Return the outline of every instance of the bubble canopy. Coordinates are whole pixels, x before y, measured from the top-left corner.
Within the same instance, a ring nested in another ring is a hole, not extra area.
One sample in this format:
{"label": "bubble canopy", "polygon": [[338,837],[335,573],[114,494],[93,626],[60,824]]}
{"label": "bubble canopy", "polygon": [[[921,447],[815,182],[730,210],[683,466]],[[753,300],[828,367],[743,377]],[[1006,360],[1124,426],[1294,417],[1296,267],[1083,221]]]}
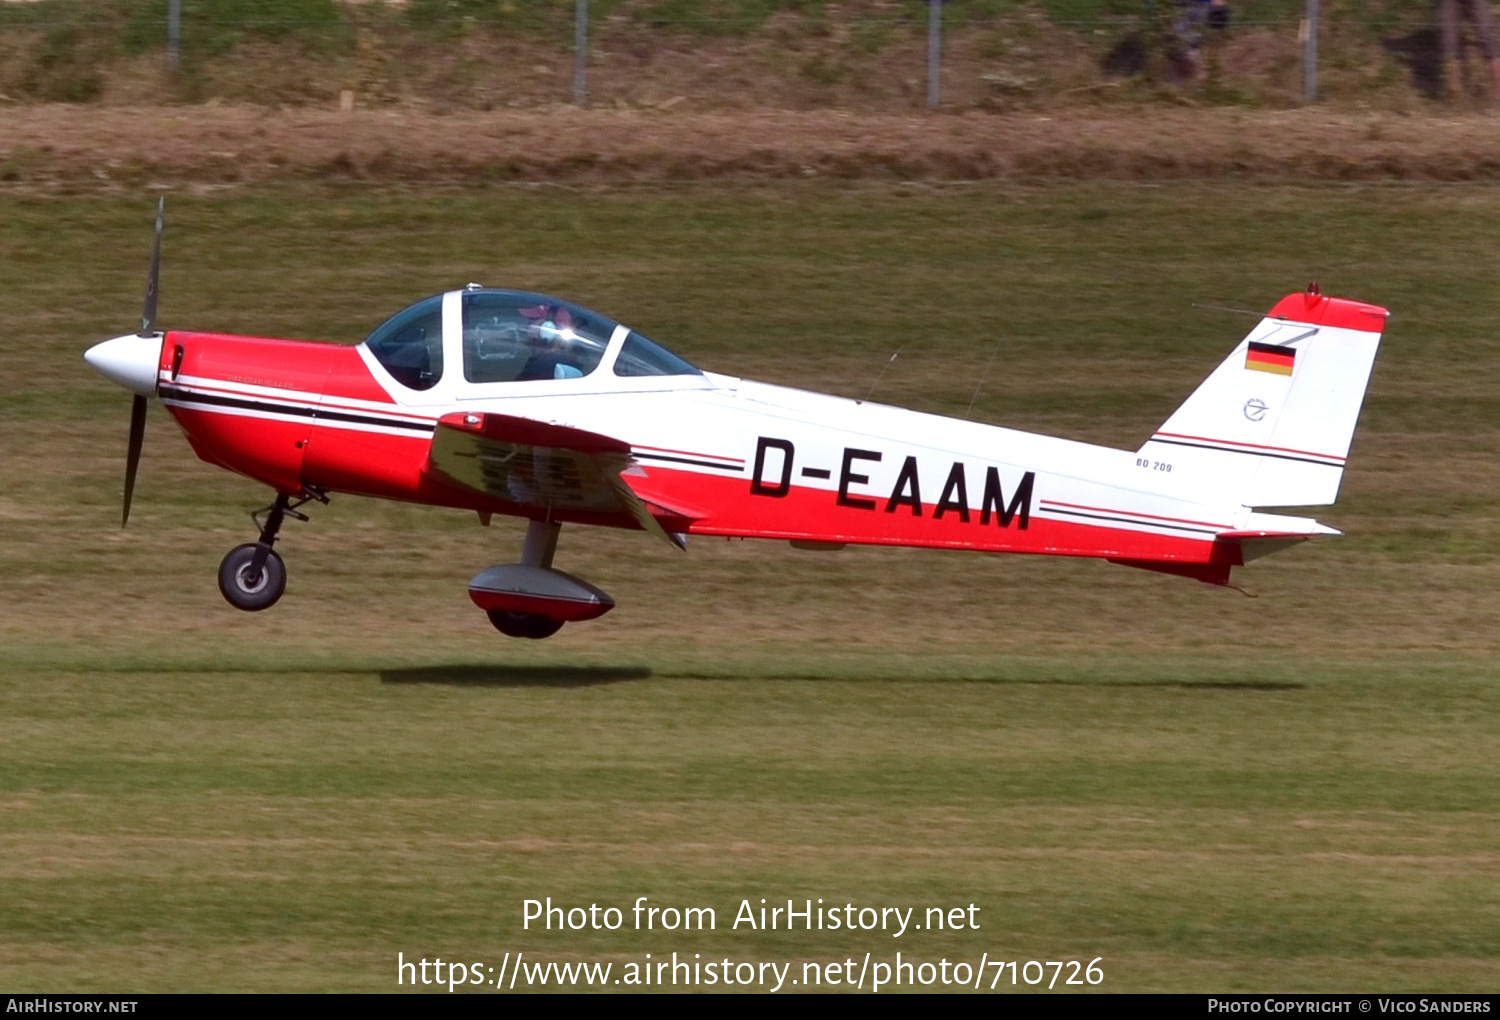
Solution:
{"label": "bubble canopy", "polygon": [[[465,382],[477,384],[584,378],[608,365],[606,374],[622,377],[702,375],[696,367],[648,339],[591,310],[557,298],[529,292],[471,287],[455,294],[461,300],[461,368]],[[414,390],[428,390],[441,380],[445,372],[443,331],[445,295],[437,295],[418,302],[396,314],[372,332],[363,345],[399,384]]]}

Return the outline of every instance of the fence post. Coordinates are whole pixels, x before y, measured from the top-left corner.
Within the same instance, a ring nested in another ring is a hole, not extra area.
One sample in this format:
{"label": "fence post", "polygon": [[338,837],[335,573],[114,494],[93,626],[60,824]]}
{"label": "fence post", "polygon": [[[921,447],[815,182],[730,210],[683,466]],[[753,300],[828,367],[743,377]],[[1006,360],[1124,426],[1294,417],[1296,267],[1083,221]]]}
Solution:
{"label": "fence post", "polygon": [[587,0],[576,0],[575,17],[575,37],[574,84],[573,89],[575,105],[581,106],[585,105],[586,95],[587,33],[588,23],[588,9]]}
{"label": "fence post", "polygon": [[932,109],[938,106],[940,101],[941,43],[941,8],[942,0],[928,0],[929,9],[928,28],[928,59],[927,108]]}
{"label": "fence post", "polygon": [[169,0],[168,5],[167,33],[168,37],[168,60],[171,73],[176,74],[179,68],[180,56],[181,22],[181,0]]}
{"label": "fence post", "polygon": [[1306,0],[1305,14],[1303,28],[1306,35],[1304,58],[1304,90],[1306,103],[1314,103],[1317,99],[1317,76],[1319,17],[1319,0]]}

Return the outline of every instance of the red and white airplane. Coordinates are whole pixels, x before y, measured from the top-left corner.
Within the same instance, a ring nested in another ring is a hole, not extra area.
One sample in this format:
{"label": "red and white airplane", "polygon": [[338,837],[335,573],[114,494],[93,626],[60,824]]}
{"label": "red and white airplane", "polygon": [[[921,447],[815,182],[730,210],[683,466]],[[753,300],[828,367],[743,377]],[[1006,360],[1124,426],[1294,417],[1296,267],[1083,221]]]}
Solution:
{"label": "red and white airplane", "polygon": [[1334,502],[1387,311],[1375,306],[1323,296],[1315,288],[1283,298],[1175,413],[1136,451],[1118,450],[704,372],[623,325],[556,297],[473,285],[424,299],[396,314],[356,347],[154,328],[160,241],[160,211],[141,331],[91,347],[85,358],[96,370],[135,393],[122,520],[128,519],[148,397],[162,400],[202,459],[261,481],[276,492],[257,541],[232,549],[219,568],[220,590],[240,610],[265,610],[282,596],[286,568],[273,546],[285,517],[336,492],[395,499],[530,519],[520,563],[486,569],[470,581],[471,599],[509,636],[539,638],[609,611],[614,601],[597,587],[551,567],[563,523],[641,529],[681,547],[689,534],[787,540],[800,549],[860,543],[1094,557],[1225,586],[1233,567],[1333,530],[1313,520],[1255,510]]}

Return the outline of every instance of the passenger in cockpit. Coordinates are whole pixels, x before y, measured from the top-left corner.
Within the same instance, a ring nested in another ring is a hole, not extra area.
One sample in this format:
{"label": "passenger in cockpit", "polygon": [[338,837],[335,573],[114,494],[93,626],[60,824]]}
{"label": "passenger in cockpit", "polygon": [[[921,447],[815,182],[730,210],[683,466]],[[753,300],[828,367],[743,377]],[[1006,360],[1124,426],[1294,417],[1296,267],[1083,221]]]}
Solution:
{"label": "passenger in cockpit", "polygon": [[519,309],[521,315],[533,321],[526,332],[527,341],[535,350],[517,376],[517,380],[555,379],[578,378],[584,374],[577,364],[577,354],[574,350],[573,318],[566,308],[545,305]]}

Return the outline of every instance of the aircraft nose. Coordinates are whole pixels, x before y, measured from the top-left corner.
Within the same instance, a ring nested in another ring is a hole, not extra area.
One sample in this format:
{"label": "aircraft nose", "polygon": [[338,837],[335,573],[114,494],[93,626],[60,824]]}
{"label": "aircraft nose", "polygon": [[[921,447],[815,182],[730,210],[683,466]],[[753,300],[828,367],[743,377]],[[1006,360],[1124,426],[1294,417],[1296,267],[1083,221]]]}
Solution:
{"label": "aircraft nose", "polygon": [[160,334],[145,336],[132,334],[120,336],[98,343],[85,352],[85,360],[90,366],[110,380],[139,395],[150,397],[156,394],[157,378],[164,335]]}

